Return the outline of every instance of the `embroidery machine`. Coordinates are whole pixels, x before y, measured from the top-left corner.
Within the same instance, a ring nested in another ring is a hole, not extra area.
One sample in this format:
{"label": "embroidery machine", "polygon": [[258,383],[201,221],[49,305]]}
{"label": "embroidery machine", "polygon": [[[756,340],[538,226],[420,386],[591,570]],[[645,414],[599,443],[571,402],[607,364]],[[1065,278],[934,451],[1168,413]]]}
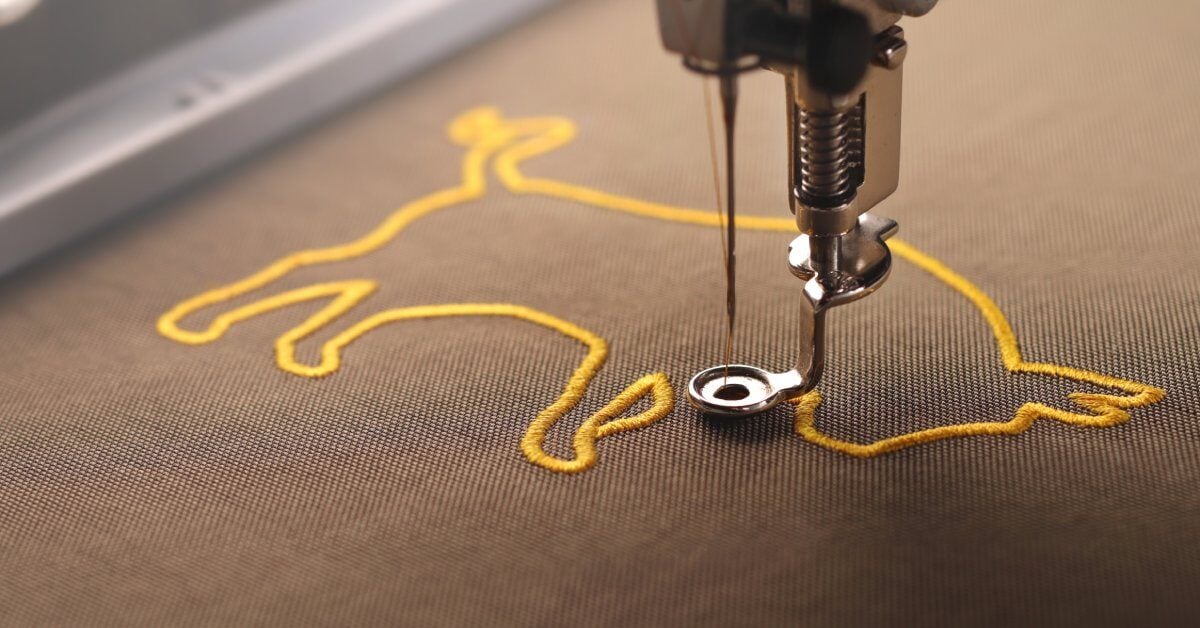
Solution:
{"label": "embroidery machine", "polygon": [[786,118],[789,158],[789,202],[801,234],[790,243],[788,261],[792,273],[802,280],[799,355],[794,368],[777,374],[754,366],[727,363],[706,369],[695,375],[687,386],[691,402],[705,413],[738,417],[758,413],[811,390],[820,382],[825,360],[825,311],[862,298],[877,290],[890,273],[891,255],[885,241],[898,230],[895,222],[868,212],[898,187],[902,73],[907,44],[898,19],[928,13],[938,0],[656,0],[662,41],[667,50],[680,54],[687,69],[718,78],[725,131],[726,207],[724,246],[727,287],[727,350],[731,342],[735,311],[735,212],[733,143],[738,74],[762,67],[784,75],[788,103]]}

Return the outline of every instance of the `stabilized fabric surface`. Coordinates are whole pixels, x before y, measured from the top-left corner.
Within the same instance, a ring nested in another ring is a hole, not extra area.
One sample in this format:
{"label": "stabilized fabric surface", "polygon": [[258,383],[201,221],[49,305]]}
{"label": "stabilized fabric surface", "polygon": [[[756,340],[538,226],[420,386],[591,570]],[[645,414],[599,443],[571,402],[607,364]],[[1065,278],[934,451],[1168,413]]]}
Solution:
{"label": "stabilized fabric surface", "polygon": [[[1200,428],[1196,423],[1200,281],[1195,254],[1200,189],[1198,49],[1191,32],[1200,8],[1068,2],[953,2],[905,25],[908,36],[902,188],[875,211],[902,223],[893,277],[876,296],[832,313],[830,366],[820,397],[739,423],[703,419],[683,401],[688,376],[722,360],[723,291],[700,84],[659,48],[649,2],[574,2],[0,284],[0,615],[6,624],[401,624],[526,623],[883,624],[1182,623],[1200,611]],[[781,80],[764,72],[742,85],[739,194],[749,219],[739,238],[739,361],[782,369],[794,356],[797,281],[784,266],[788,226]]]}

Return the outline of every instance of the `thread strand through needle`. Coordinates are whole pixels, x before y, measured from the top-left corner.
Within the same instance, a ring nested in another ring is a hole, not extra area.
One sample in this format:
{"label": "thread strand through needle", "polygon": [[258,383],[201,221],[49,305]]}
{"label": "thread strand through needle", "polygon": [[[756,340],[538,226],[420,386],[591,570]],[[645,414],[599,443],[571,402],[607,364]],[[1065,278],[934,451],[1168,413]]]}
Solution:
{"label": "thread strand through needle", "polygon": [[[726,325],[724,352],[725,378],[728,378],[729,366],[731,362],[733,322],[728,300],[731,276],[730,253],[727,231],[732,223],[731,218],[726,215],[723,203],[719,169],[719,161],[714,124],[713,106],[710,91],[710,81],[706,76],[701,82],[704,103],[711,172],[713,183],[719,227],[718,231],[720,239],[723,266],[725,271],[727,292]],[[726,147],[728,157],[730,147]]]}
{"label": "thread strand through needle", "polygon": [[731,356],[736,310],[736,265],[735,164],[734,157],[735,149],[734,134],[737,97],[736,73],[727,68],[720,76],[720,90],[725,137],[726,161],[726,231],[726,281],[727,321],[726,364],[725,377],[727,381]]}
{"label": "thread strand through needle", "polygon": [[[727,216],[723,210],[712,102],[707,76],[700,81],[704,104],[711,171],[713,180],[722,256],[726,279],[726,313],[727,319],[724,358],[724,377],[727,383],[731,361],[736,297],[735,288],[734,243],[735,231],[734,208],[733,126],[737,95],[735,74],[722,72],[720,80],[726,143],[726,163],[728,206],[729,212]],[[688,58],[696,53],[695,43],[685,15],[681,0],[674,0],[671,5],[675,19],[684,38]],[[701,9],[700,23],[705,23],[704,14],[711,3]]]}

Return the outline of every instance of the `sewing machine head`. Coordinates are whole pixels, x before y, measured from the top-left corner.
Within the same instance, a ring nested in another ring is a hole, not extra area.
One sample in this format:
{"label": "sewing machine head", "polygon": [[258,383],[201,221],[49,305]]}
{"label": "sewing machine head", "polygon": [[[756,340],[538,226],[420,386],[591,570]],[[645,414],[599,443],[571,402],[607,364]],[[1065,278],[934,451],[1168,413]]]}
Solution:
{"label": "sewing machine head", "polygon": [[897,231],[895,222],[866,213],[898,186],[902,73],[907,44],[897,23],[903,15],[918,16],[930,11],[938,0],[657,0],[661,36],[666,49],[682,55],[687,69],[719,77],[726,130],[729,206],[727,258],[729,333],[733,330],[734,295],[732,129],[737,96],[736,75],[762,67],[783,75],[788,96],[786,129],[789,154],[789,202],[801,234],[792,242],[788,260],[794,274],[804,281],[800,327],[802,349],[794,369],[774,374],[756,367],[726,364],[701,371],[689,384],[689,397],[696,406],[709,413],[738,416],[756,413],[812,390],[820,380],[824,364],[824,318],[826,309],[862,298],[877,289],[887,277],[891,258],[884,240]]}

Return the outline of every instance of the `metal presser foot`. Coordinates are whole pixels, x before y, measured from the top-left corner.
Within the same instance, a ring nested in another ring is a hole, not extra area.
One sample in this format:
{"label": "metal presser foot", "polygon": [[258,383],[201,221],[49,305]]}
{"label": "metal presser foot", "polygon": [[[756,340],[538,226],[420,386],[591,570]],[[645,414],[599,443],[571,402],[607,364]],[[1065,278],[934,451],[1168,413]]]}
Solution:
{"label": "metal presser foot", "polygon": [[[689,399],[699,410],[716,415],[743,416],[760,412],[814,389],[821,378],[826,357],[825,310],[863,298],[878,289],[890,272],[891,255],[884,241],[897,231],[896,223],[868,212],[898,188],[903,69],[909,45],[898,20],[927,14],[938,0],[658,0],[660,28],[665,48],[683,55],[686,68],[720,77],[726,125],[728,213],[727,225],[735,226],[733,197],[732,117],[737,75],[759,67],[783,75],[786,92],[789,203],[801,235],[790,244],[789,264],[793,273],[804,281],[799,320],[798,357],[794,369],[778,373],[747,365],[719,365],[696,374],[688,384]],[[732,337],[735,306],[733,232],[729,231],[726,252],[728,338]]]}
{"label": "metal presser foot", "polygon": [[888,276],[891,266],[891,254],[884,241],[896,233],[897,225],[894,221],[867,213],[859,216],[854,229],[840,236],[820,236],[800,235],[790,244],[788,260],[792,273],[804,281],[799,320],[799,354],[795,368],[784,372],[773,373],[759,367],[744,365],[720,365],[703,370],[692,378],[688,387],[689,400],[704,413],[728,416],[741,416],[758,413],[812,390],[819,381],[823,370],[825,353],[825,314],[827,309],[855,301],[874,292]]}

